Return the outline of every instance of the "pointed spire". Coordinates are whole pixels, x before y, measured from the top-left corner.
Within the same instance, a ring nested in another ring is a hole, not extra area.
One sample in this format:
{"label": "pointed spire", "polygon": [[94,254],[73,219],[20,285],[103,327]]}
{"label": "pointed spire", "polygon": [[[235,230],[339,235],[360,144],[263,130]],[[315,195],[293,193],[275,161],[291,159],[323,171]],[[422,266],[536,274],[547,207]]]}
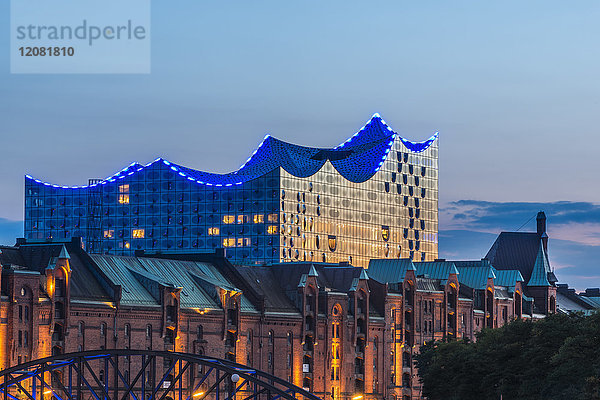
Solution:
{"label": "pointed spire", "polygon": [[59,255],[58,258],[59,259],[70,259],[70,256],[64,244],[63,244]]}
{"label": "pointed spire", "polygon": [[450,270],[450,274],[454,274],[459,275],[459,272],[454,263],[453,263]]}
{"label": "pointed spire", "polygon": [[312,266],[312,263],[308,274],[309,277],[318,277],[318,274],[313,264]]}
{"label": "pointed spire", "polygon": [[360,272],[359,280],[367,280],[369,279],[367,273],[365,269],[362,269],[361,274]]}
{"label": "pointed spire", "polygon": [[489,279],[492,278],[490,279],[495,279],[497,278],[496,275],[491,267],[490,266],[487,278]]}
{"label": "pointed spire", "polygon": [[548,275],[551,271],[547,256],[544,250],[543,240],[540,240],[540,243],[537,256],[535,261],[530,279],[527,285],[530,286],[551,286],[551,285],[548,279]]}

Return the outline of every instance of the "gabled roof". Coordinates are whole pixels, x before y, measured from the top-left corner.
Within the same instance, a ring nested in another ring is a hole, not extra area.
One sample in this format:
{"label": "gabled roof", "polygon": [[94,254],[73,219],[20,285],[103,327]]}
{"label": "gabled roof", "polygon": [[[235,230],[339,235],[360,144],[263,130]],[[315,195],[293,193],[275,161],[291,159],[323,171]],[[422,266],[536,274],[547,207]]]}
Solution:
{"label": "gabled roof", "polygon": [[473,289],[480,290],[485,290],[487,286],[488,278],[490,273],[493,273],[491,266],[481,266],[465,267],[457,266],[460,273],[458,276],[460,284],[467,286]]}
{"label": "gabled roof", "polygon": [[69,261],[71,269],[70,291],[72,298],[84,298],[89,300],[108,301],[112,300],[112,297],[103,281],[101,277],[96,274],[93,267],[89,265],[90,261],[88,256],[82,250],[80,244],[73,241],[64,243],[49,243],[45,242],[26,244],[19,244],[18,246],[7,248],[3,247],[0,257],[2,264],[9,263],[20,265],[26,267],[31,270],[43,273],[46,268],[55,264],[57,258],[64,247],[69,254]]}
{"label": "gabled roof", "polygon": [[296,313],[300,316],[300,312],[286,294],[275,274],[271,267],[245,266],[237,266],[236,268],[244,278],[247,284],[251,286],[262,298],[264,301],[265,312],[275,312]]}
{"label": "gabled roof", "polygon": [[495,270],[496,278],[494,281],[495,285],[501,286],[505,286],[509,288],[509,290],[514,291],[517,282],[521,282],[524,283],[524,279],[520,271],[516,270]]}
{"label": "gabled roof", "polygon": [[411,270],[416,271],[416,269],[412,261],[413,260],[408,259],[371,259],[368,268],[368,273],[369,277],[381,283],[398,283],[403,282],[407,271]]}
{"label": "gabled roof", "polygon": [[485,258],[489,260],[494,267],[499,270],[503,270],[508,269],[512,270],[516,269],[520,271],[526,282],[530,281],[529,280],[541,246],[540,235],[536,233],[520,232],[501,232],[496,240],[488,252]]}
{"label": "gabled roof", "polygon": [[408,151],[421,152],[427,149],[438,137],[437,133],[427,140],[420,142],[411,142],[401,137],[388,126],[379,115],[375,114],[357,133],[339,146],[332,148],[319,148],[296,145],[279,140],[267,135],[252,155],[237,171],[225,174],[218,174],[200,171],[175,164],[160,158],[145,166],[135,162],[117,173],[102,181],[89,186],[62,186],[46,183],[26,175],[26,179],[38,184],[67,189],[83,189],[113,182],[138,173],[147,168],[158,166],[170,169],[182,178],[202,185],[215,186],[229,186],[238,185],[264,175],[278,168],[282,168],[289,173],[297,177],[308,177],[320,170],[328,160],[340,174],[349,181],[357,183],[367,181],[378,171],[391,149],[396,138],[401,141]]}
{"label": "gabled roof", "polygon": [[505,286],[509,291],[513,292],[517,281],[523,282],[524,280],[521,274],[518,270],[498,270],[491,265],[490,261],[486,259],[481,260],[467,261],[454,261],[460,271],[459,282],[461,284],[477,290],[484,290],[487,286],[488,279],[492,277],[495,286]]}
{"label": "gabled roof", "polygon": [[450,274],[457,274],[459,278],[460,274],[455,265],[453,261],[433,261],[431,262],[415,262],[416,272],[417,276],[423,276],[429,278],[436,279],[440,280],[444,286]]}

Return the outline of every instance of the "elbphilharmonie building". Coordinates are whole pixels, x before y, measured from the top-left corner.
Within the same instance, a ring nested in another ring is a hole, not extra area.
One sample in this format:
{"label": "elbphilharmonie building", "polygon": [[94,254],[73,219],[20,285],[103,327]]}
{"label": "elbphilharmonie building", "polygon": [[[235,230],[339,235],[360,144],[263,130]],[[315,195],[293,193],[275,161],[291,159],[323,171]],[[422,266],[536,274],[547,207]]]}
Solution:
{"label": "elbphilharmonie building", "polygon": [[365,268],[371,258],[410,258],[416,261],[431,261],[438,257],[438,134],[422,142],[409,141],[392,130],[376,113],[365,126],[343,143],[333,148],[315,148],[286,143],[268,135],[248,160],[235,172],[220,174],[198,171],[160,158],[146,165],[133,163],[109,178],[89,181],[85,186],[61,186],[25,176],[25,235],[28,240],[48,240],[81,237],[87,252],[128,255],[136,251],[174,253],[208,252],[218,248],[225,248],[226,255],[233,263],[256,264],[292,261],[347,262]]}

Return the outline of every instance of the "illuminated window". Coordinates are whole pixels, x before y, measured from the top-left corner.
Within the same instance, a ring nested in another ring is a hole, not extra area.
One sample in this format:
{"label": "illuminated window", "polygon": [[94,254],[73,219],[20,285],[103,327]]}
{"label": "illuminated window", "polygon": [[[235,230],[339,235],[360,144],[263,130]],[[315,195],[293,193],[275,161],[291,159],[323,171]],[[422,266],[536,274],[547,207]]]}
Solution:
{"label": "illuminated window", "polygon": [[267,233],[270,234],[277,234],[278,232],[278,226],[276,225],[271,225],[267,227]]}
{"label": "illuminated window", "polygon": [[127,249],[131,248],[130,247],[130,243],[126,241],[124,244],[124,247]]}
{"label": "illuminated window", "polygon": [[208,230],[208,235],[219,235],[220,231],[218,227],[209,227]]}
{"label": "illuminated window", "polygon": [[240,224],[248,223],[248,215],[244,215],[242,214],[237,216],[237,223]]}
{"label": "illuminated window", "polygon": [[119,195],[118,200],[119,204],[129,204],[129,184],[119,185]]}
{"label": "illuminated window", "polygon": [[[337,365],[332,365],[331,374],[331,380],[335,381],[339,381],[340,377],[339,370],[339,366]],[[337,398],[337,396],[334,396],[334,398]]]}
{"label": "illuminated window", "polygon": [[335,235],[328,235],[328,243],[330,251],[334,252],[336,250],[337,246],[337,239]]}
{"label": "illuminated window", "polygon": [[237,246],[239,247],[250,246],[251,242],[250,238],[238,238],[237,241]]}
{"label": "illuminated window", "polygon": [[223,246],[226,247],[235,247],[235,238],[227,238],[223,239]]}
{"label": "illuminated window", "polygon": [[382,225],[381,230],[382,239],[387,242],[389,240],[390,234],[390,230],[389,226],[383,226]]}
{"label": "illuminated window", "polygon": [[114,236],[114,230],[104,230],[104,238],[113,238]]}
{"label": "illuminated window", "polygon": [[135,238],[144,238],[145,236],[145,230],[143,229],[133,229],[132,233],[132,237]]}
{"label": "illuminated window", "polygon": [[268,214],[267,219],[268,222],[278,222],[278,214]]}
{"label": "illuminated window", "polygon": [[340,347],[339,343],[336,343],[332,344],[332,358],[335,360],[339,360],[340,358],[340,354],[339,347]]}
{"label": "illuminated window", "polygon": [[262,214],[255,214],[253,217],[253,221],[255,224],[258,223],[264,223],[264,215]]}
{"label": "illuminated window", "polygon": [[339,339],[340,337],[340,326],[339,322],[334,322],[332,325],[332,338],[335,339]]}
{"label": "illuminated window", "polygon": [[226,224],[231,224],[235,223],[235,216],[233,215],[224,215],[223,218],[223,223]]}

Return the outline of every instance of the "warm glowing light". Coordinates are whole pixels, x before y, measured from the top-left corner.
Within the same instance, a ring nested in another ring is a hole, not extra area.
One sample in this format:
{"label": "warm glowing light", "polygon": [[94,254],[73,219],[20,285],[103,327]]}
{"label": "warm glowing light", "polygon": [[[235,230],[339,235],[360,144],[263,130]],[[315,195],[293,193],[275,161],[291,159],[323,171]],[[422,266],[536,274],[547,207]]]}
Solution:
{"label": "warm glowing light", "polygon": [[145,236],[145,229],[133,229],[132,233],[132,237],[135,238],[144,238]]}
{"label": "warm glowing light", "polygon": [[193,394],[193,397],[199,397],[205,394],[205,392],[197,392]]}
{"label": "warm glowing light", "polygon": [[357,395],[353,397],[352,396],[352,400],[359,400],[363,398],[363,395]]}
{"label": "warm glowing light", "polygon": [[129,184],[122,184],[124,185],[119,185],[119,192],[118,203],[121,204],[129,204]]}
{"label": "warm glowing light", "polygon": [[52,390],[48,389],[44,391],[43,394],[48,395],[46,394],[51,394],[52,392]]}

